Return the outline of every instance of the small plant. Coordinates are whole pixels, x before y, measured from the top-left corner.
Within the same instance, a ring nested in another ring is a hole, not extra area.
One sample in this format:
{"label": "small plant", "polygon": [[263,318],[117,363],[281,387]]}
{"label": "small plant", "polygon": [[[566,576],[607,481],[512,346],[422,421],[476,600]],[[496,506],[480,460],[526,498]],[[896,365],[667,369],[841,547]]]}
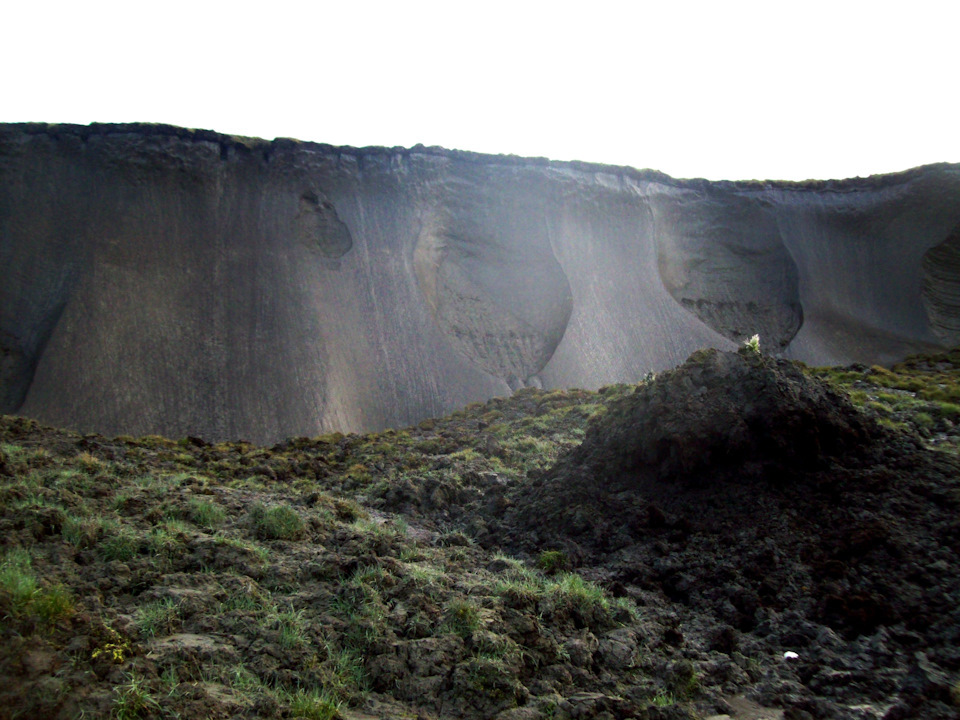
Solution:
{"label": "small plant", "polygon": [[454,601],[448,606],[445,626],[449,631],[466,638],[479,629],[481,622],[479,609],[471,603],[464,601]]}
{"label": "small plant", "polygon": [[35,594],[31,604],[31,609],[41,623],[49,626],[72,615],[75,609],[74,600],[71,594],[61,585],[54,585]]}
{"label": "small plant", "polygon": [[674,694],[666,691],[659,691],[651,700],[651,704],[656,707],[668,707],[677,704],[677,699]]}
{"label": "small plant", "polygon": [[340,717],[339,710],[341,703],[333,698],[326,692],[315,690],[306,691],[301,689],[290,699],[290,710],[293,716],[307,720],[333,720]]}
{"label": "small plant", "polygon": [[105,658],[114,664],[122,664],[131,650],[129,641],[112,628],[104,626],[109,638],[102,646],[95,649],[91,655],[91,659]]}
{"label": "small plant", "polygon": [[757,333],[743,343],[743,347],[747,350],[753,353],[758,355],[761,353],[760,346],[760,339]]}
{"label": "small plant", "polygon": [[200,527],[210,530],[214,529],[223,525],[226,520],[226,512],[222,507],[215,503],[195,498],[192,498],[189,503],[189,514],[191,521]]}
{"label": "small plant", "polygon": [[552,574],[569,569],[570,564],[567,556],[564,552],[555,550],[549,550],[541,553],[537,560],[537,566],[547,574]]}
{"label": "small plant", "polygon": [[145,680],[130,672],[127,676],[127,682],[114,688],[114,699],[112,713],[112,717],[118,720],[133,720],[140,717],[149,712],[161,710],[161,705],[148,689]]}
{"label": "small plant", "polygon": [[694,666],[689,660],[681,660],[671,665],[668,671],[667,685],[671,695],[678,700],[689,700],[700,690],[700,682]]}
{"label": "small plant", "polygon": [[140,632],[147,637],[153,637],[159,634],[173,631],[180,617],[180,606],[171,598],[165,598],[147,604],[138,608],[135,614],[135,621]]}
{"label": "small plant", "polygon": [[0,564],[0,591],[10,597],[9,601],[12,611],[16,614],[23,612],[27,609],[38,590],[36,578],[31,569],[31,558],[27,551],[20,549],[16,549],[7,552]]}
{"label": "small plant", "polygon": [[250,515],[254,525],[256,536],[262,539],[293,540],[301,539],[305,534],[305,525],[301,517],[291,508],[287,506],[276,506],[267,508],[259,504],[252,508]]}

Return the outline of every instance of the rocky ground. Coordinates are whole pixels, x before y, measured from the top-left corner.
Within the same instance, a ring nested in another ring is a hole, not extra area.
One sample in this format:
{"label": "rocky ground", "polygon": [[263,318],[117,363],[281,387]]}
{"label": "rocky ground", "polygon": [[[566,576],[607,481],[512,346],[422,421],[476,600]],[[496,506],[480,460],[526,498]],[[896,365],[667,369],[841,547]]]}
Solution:
{"label": "rocky ground", "polygon": [[896,367],[808,369],[744,350],[736,354],[703,350],[678,369],[634,386],[547,392],[528,389],[415,427],[373,435],[294,438],[270,448],[187,439],[80,436],[9,416],[0,426],[0,717],[51,718],[552,718],[960,718],[960,523],[959,422],[960,353],[912,359]]}

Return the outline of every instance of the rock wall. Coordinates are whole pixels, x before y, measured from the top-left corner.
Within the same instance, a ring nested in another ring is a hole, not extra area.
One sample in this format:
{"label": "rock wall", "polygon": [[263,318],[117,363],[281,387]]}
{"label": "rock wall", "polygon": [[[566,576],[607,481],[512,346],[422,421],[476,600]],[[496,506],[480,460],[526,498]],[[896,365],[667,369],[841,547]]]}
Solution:
{"label": "rock wall", "polygon": [[527,385],[596,387],[676,365],[701,346],[728,348],[758,332],[765,350],[814,363],[879,362],[957,342],[960,312],[957,229],[960,225],[960,165],[938,165],[876,178],[812,183],[716,183],[676,180],[652,171],[445,151],[437,148],[338,148],[289,140],[265,141],[151,125],[0,125],[0,407],[62,426],[108,433],[151,433],[269,441],[288,436],[400,426]]}

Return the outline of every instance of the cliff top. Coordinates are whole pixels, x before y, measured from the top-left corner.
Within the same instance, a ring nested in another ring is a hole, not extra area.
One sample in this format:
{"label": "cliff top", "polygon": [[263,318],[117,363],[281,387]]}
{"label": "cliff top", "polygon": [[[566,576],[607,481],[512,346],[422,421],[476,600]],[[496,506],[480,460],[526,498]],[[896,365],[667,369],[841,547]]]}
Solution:
{"label": "cliff top", "polygon": [[661,171],[581,161],[562,161],[541,157],[526,157],[514,155],[494,155],[419,144],[410,148],[373,146],[359,148],[285,138],[266,139],[224,134],[212,130],[187,128],[157,123],[92,123],[87,125],[27,122],[23,123],[0,123],[0,135],[17,132],[32,135],[48,135],[56,138],[72,134],[84,140],[96,136],[137,134],[180,138],[189,141],[215,143],[223,147],[232,147],[245,151],[264,151],[293,146],[323,154],[348,154],[360,156],[391,155],[431,155],[480,164],[548,167],[592,173],[607,173],[675,187],[695,189],[706,187],[734,189],[773,189],[845,192],[868,188],[877,189],[903,184],[938,170],[960,170],[960,164],[938,163],[901,171],[863,177],[839,179],[793,181],[785,180],[764,180],[712,181],[700,178],[675,178]]}

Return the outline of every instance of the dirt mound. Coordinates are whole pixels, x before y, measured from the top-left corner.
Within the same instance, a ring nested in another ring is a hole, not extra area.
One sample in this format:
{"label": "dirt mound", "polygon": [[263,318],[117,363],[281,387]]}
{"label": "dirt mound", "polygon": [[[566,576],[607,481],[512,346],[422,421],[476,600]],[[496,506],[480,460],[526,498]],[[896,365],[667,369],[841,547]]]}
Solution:
{"label": "dirt mound", "polygon": [[639,533],[673,524],[692,529],[719,528],[744,522],[765,523],[780,513],[770,505],[793,504],[800,506],[830,498],[837,476],[836,469],[872,467],[893,447],[906,443],[915,451],[915,442],[905,435],[894,435],[820,380],[808,376],[792,363],[763,356],[746,348],[738,352],[698,351],[678,368],[638,386],[634,392],[615,401],[590,424],[583,443],[513,498],[511,516],[521,529],[512,536],[520,545],[552,539],[566,545],[570,536],[583,549],[605,552],[631,543]]}
{"label": "dirt mound", "polygon": [[[877,704],[864,717],[956,717],[946,700],[950,683],[928,680],[960,671],[960,654],[954,649],[960,623],[960,581],[948,569],[957,567],[958,466],[954,456],[924,448],[914,435],[889,428],[792,364],[747,352],[698,351],[683,365],[615,401],[591,422],[583,442],[543,475],[508,495],[483,542],[543,557],[551,553],[640,606],[643,618],[669,630],[664,637],[693,659],[710,655],[796,657],[754,682],[754,698],[766,704],[801,709],[814,717],[860,717],[849,708],[854,688]],[[937,672],[923,674],[928,660]]]}
{"label": "dirt mound", "polygon": [[878,428],[824,383],[802,373],[793,363],[765,357],[746,348],[736,353],[711,349],[696,352],[681,367],[637,388],[636,392],[611,405],[607,413],[591,426],[584,442],[570,458],[566,465],[602,474],[614,486],[629,472],[668,481],[708,482],[729,478],[762,476],[777,484],[796,477],[797,473],[822,467],[832,459],[863,457],[870,441],[879,434]]}

